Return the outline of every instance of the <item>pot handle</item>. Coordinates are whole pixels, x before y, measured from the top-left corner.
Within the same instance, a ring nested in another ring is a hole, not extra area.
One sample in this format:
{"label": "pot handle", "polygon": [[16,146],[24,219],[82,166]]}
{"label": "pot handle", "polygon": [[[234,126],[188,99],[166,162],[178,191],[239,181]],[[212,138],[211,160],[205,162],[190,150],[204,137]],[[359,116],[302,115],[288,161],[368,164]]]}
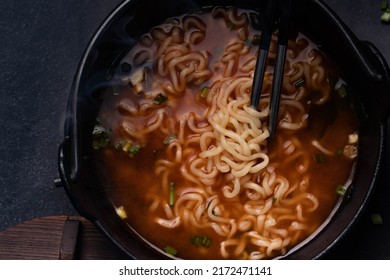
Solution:
{"label": "pot handle", "polygon": [[381,113],[382,118],[380,120],[385,127],[390,122],[390,68],[386,60],[382,54],[377,48],[374,44],[369,41],[360,41],[361,48],[365,55],[366,60],[369,60],[373,62],[373,65],[376,69],[381,78],[380,80],[373,79],[374,84],[378,84],[381,89],[382,94],[381,101],[378,108]]}
{"label": "pot handle", "polygon": [[382,54],[372,42],[368,41],[361,41],[362,46],[368,51],[370,55],[371,55],[375,58],[378,63],[378,67],[380,67],[379,71],[381,76],[381,79],[386,85],[390,92],[390,70],[389,66],[386,61],[386,60]]}
{"label": "pot handle", "polygon": [[295,5],[297,9],[294,14],[298,14],[304,18],[306,18],[304,14],[300,13],[299,5],[305,5],[307,9],[307,5],[313,5],[308,9],[312,9],[314,13],[310,15],[315,22],[318,21],[318,18],[314,18],[317,10],[324,20],[332,24],[328,27],[331,31],[333,29],[343,41],[344,44],[346,44],[348,49],[354,57],[359,65],[364,71],[367,76],[372,80],[378,82],[382,80],[382,76],[371,62],[366,59],[366,54],[362,48],[361,40],[359,40],[351,30],[339,16],[330,7],[325,1],[321,0],[314,0],[310,1],[296,1]]}
{"label": "pot handle", "polygon": [[79,199],[77,199],[77,191],[81,190],[76,188],[79,186],[72,180],[71,175],[69,171],[73,167],[71,161],[68,157],[71,146],[69,137],[66,137],[59,147],[58,152],[58,167],[61,183],[61,184],[78,213],[92,222],[96,221],[93,209],[88,209],[86,205],[80,205]]}

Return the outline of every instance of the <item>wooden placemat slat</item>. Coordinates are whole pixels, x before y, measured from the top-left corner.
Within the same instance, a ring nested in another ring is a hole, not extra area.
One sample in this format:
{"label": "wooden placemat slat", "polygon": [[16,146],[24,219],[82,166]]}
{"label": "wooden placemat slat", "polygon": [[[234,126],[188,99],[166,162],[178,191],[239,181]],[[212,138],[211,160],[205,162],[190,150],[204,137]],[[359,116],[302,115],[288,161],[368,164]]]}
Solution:
{"label": "wooden placemat slat", "polygon": [[[126,255],[121,251],[96,229],[93,224],[84,218],[80,217],[60,216],[52,216],[34,219],[12,227],[4,231],[0,232],[0,259],[15,259],[19,260],[26,259],[36,259],[40,260],[57,259],[104,259],[125,259]],[[77,240],[73,240],[72,234],[75,234],[76,225],[79,221],[80,232]],[[70,229],[64,226],[67,221],[76,221],[69,223]]]}

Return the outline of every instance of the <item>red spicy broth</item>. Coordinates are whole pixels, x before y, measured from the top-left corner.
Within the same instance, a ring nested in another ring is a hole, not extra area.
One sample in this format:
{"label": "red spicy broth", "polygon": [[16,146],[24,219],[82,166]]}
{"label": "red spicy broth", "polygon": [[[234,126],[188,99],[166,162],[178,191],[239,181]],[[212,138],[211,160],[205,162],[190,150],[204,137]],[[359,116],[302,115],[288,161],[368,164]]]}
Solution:
{"label": "red spicy broth", "polygon": [[105,93],[94,134],[97,165],[102,182],[119,216],[147,240],[168,254],[185,259],[268,259],[283,255],[310,235],[327,219],[346,188],[351,175],[357,148],[357,121],[342,81],[323,53],[304,34],[299,34],[289,42],[279,118],[279,124],[275,138],[269,141],[267,123],[275,44],[270,51],[266,78],[258,111],[249,108],[249,98],[259,35],[250,25],[250,12],[231,8],[216,7],[211,13],[188,15],[172,19],[146,33],[121,62],[131,66],[131,72],[117,75],[118,84]]}

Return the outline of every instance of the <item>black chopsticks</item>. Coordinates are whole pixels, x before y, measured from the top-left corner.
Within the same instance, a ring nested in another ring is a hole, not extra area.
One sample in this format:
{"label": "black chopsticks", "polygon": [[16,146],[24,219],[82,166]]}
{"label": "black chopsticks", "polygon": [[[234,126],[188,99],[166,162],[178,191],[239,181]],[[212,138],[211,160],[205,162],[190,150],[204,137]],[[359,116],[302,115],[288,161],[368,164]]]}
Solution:
{"label": "black chopsticks", "polygon": [[274,69],[274,73],[272,87],[272,93],[270,103],[269,123],[270,137],[274,135],[276,130],[282,84],[285,60],[288,40],[288,34],[292,5],[292,0],[268,0],[263,16],[260,19],[261,29],[261,37],[259,47],[252,88],[251,99],[251,107],[258,108],[266,67],[268,52],[271,42],[271,38],[275,25],[278,27],[278,43],[277,54]]}

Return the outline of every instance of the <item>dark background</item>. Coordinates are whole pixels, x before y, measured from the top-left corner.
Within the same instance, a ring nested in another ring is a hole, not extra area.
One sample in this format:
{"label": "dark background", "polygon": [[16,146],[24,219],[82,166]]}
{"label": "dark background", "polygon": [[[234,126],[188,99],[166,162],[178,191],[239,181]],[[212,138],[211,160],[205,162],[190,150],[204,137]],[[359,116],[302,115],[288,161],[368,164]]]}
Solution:
{"label": "dark background", "polygon": [[[57,151],[63,137],[63,125],[64,113],[74,74],[84,49],[93,33],[108,14],[122,0],[18,0],[2,0],[0,7],[0,230],[37,217],[57,215],[77,215],[63,189],[54,187],[54,180],[58,178],[57,163]],[[390,176],[390,154],[385,161],[383,172],[370,203],[351,233],[337,245],[327,258],[366,259],[390,259],[390,192],[386,176]],[[381,0],[357,0],[353,1],[325,0],[360,39],[371,41],[382,53],[387,61],[390,62],[390,25],[380,23],[380,17],[383,12],[380,8]],[[371,213],[380,213],[384,222],[382,225],[374,225],[370,220]]]}

